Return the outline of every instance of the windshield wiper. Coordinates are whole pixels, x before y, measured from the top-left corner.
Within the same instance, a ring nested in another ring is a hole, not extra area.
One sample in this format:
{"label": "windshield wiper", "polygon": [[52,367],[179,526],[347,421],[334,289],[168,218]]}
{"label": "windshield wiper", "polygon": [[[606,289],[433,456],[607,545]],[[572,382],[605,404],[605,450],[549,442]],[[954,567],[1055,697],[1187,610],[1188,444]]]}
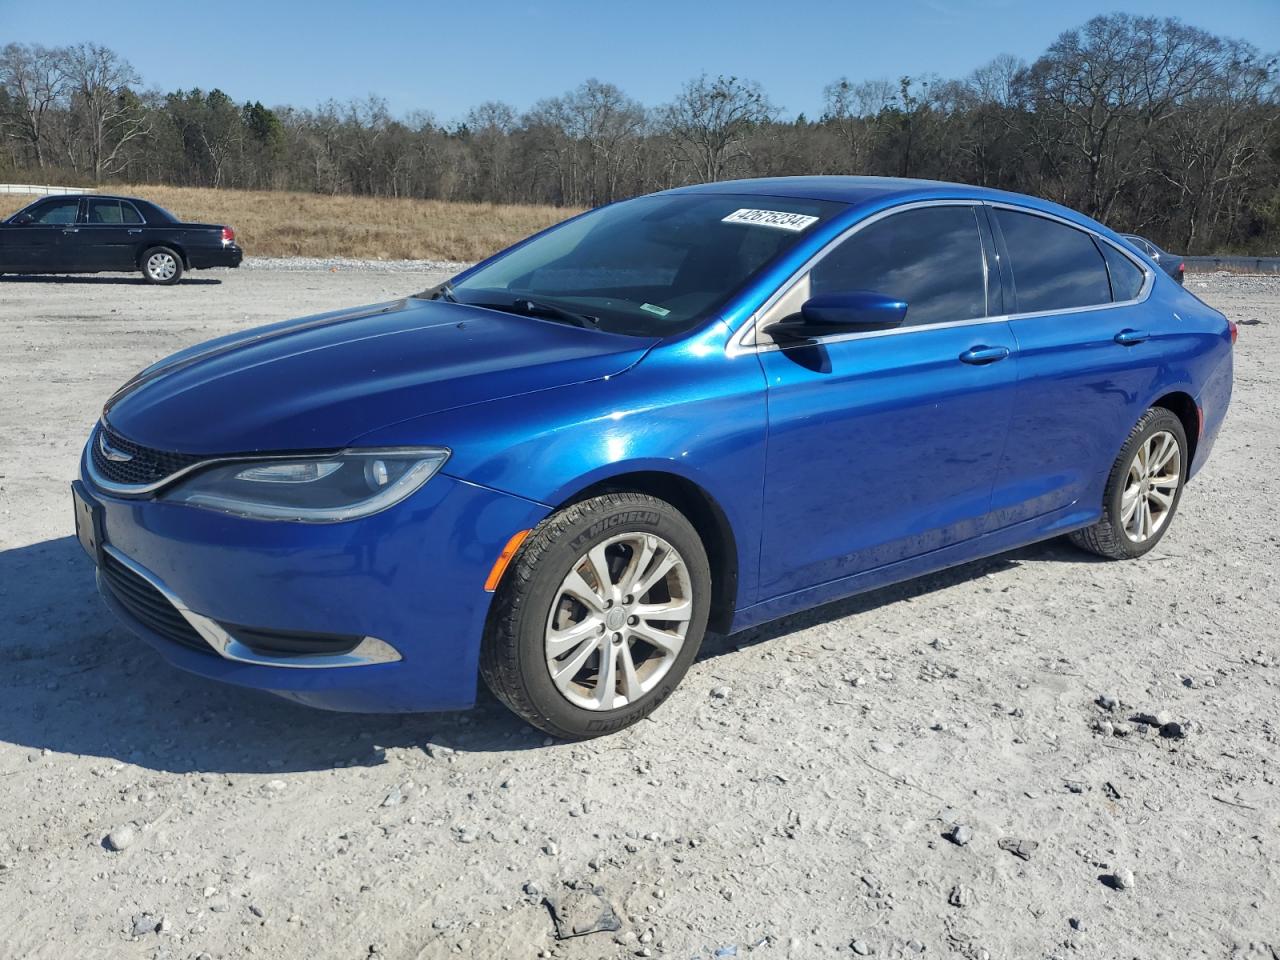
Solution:
{"label": "windshield wiper", "polygon": [[565,321],[586,328],[596,328],[599,324],[599,319],[591,315],[575,312],[551,303],[524,298],[513,301],[513,306],[522,307],[530,314],[539,314],[549,318]]}
{"label": "windshield wiper", "polygon": [[428,300],[444,300],[448,302],[457,303],[458,301],[455,296],[450,282],[447,280],[439,284],[414,295],[416,298]]}
{"label": "windshield wiper", "polygon": [[589,329],[596,329],[600,323],[597,317],[572,311],[551,303],[524,298],[517,298],[509,304],[501,303],[477,302],[469,305],[522,315],[535,315]]}

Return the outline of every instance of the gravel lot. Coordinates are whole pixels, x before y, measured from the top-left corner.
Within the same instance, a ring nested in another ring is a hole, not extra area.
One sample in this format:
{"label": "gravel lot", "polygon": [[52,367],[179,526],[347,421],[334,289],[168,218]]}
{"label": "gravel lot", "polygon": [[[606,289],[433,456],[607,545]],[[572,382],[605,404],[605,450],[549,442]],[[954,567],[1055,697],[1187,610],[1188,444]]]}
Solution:
{"label": "gravel lot", "polygon": [[[68,487],[83,440],[109,392],[140,367],[184,345],[250,325],[423,289],[443,276],[435,267],[291,262],[290,268],[199,273],[177,289],[147,287],[129,278],[0,280],[0,445],[0,813],[0,957],[564,958],[673,957],[1258,958],[1280,957],[1280,674],[1277,498],[1280,278],[1192,276],[1191,288],[1241,323],[1235,401],[1212,461],[1188,491],[1170,535],[1148,559],[1123,565],[1096,561],[1059,542],[1041,544],[708,643],[682,687],[651,721],[606,740],[552,745],[490,700],[466,714],[379,718],[318,713],[177,673],[113,622],[92,591],[90,565],[74,539]],[[556,942],[544,895],[570,911],[572,884],[582,900],[596,886],[615,910],[621,929]],[[1181,725],[1159,731],[1138,714]]]}

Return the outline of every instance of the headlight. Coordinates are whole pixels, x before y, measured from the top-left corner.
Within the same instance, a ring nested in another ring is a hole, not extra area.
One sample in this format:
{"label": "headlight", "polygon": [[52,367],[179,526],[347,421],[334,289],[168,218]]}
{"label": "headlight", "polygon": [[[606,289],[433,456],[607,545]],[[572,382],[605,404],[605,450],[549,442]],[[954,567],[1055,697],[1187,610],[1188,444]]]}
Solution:
{"label": "headlight", "polygon": [[323,457],[250,459],[219,465],[200,471],[162,496],[167,501],[187,504],[257,519],[311,522],[335,522],[363,517],[392,506],[412,494],[442,467],[450,452],[441,448],[383,450],[349,450]]}

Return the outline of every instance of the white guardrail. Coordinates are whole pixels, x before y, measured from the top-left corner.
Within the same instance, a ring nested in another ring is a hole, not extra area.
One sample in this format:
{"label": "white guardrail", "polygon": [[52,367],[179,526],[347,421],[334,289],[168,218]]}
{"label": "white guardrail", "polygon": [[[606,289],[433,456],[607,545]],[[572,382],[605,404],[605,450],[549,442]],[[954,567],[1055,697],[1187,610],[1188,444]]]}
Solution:
{"label": "white guardrail", "polygon": [[1280,257],[1259,257],[1231,255],[1221,256],[1188,256],[1181,258],[1188,272],[1205,272],[1225,269],[1250,273],[1280,274]]}
{"label": "white guardrail", "polygon": [[46,185],[16,184],[0,184],[0,194],[18,194],[39,196],[56,195],[72,195],[85,194],[91,192],[88,188],[81,188]]}

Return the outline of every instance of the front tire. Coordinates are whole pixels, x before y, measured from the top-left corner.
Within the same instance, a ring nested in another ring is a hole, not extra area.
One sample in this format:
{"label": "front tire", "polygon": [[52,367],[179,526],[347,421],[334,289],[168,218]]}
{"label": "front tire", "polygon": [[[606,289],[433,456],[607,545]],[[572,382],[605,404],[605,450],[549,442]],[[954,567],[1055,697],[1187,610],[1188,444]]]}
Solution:
{"label": "front tire", "polygon": [[481,675],[494,694],[525,721],[554,736],[576,741],[620,730],[651,714],[675,689],[698,653],[709,613],[711,581],[706,551],[695,529],[673,505],[642,493],[609,493],[571,505],[543,521],[522,545],[500,584],[482,646]]}
{"label": "front tire", "polygon": [[1166,408],[1154,407],[1147,411],[1135,426],[1112,467],[1104,494],[1103,515],[1098,523],[1070,534],[1071,541],[1082,549],[1110,559],[1131,559],[1141,556],[1153,548],[1165,535],[1177,510],[1189,467],[1187,438],[1181,420]]}
{"label": "front tire", "polygon": [[171,248],[158,246],[145,251],[140,260],[143,277],[148,283],[160,285],[173,285],[179,281],[183,272],[183,262],[181,256]]}

